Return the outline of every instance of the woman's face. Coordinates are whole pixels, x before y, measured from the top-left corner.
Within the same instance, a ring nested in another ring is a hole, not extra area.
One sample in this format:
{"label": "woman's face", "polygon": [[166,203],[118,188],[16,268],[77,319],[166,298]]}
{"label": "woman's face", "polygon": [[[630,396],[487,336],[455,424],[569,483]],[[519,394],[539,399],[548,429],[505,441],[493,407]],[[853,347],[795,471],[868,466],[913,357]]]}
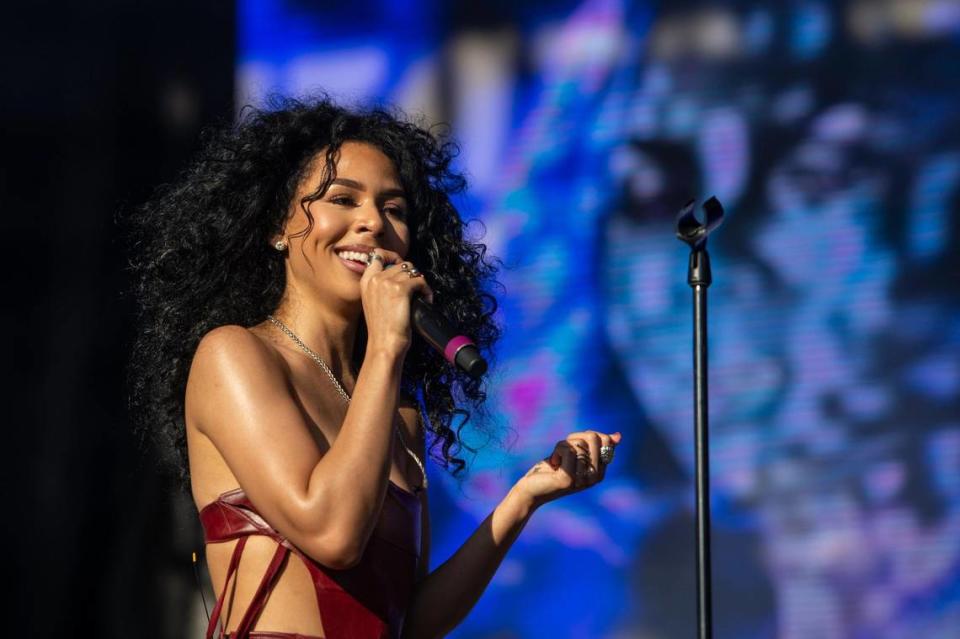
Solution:
{"label": "woman's face", "polygon": [[345,247],[353,247],[358,252],[368,252],[373,248],[384,248],[406,257],[410,243],[410,231],[408,227],[409,206],[394,165],[379,149],[366,143],[346,142],[340,148],[336,169],[336,178],[321,198],[307,204],[313,219],[313,229],[303,237],[293,237],[308,226],[309,222],[300,204],[302,198],[314,193],[323,180],[325,171],[325,149],[319,152],[308,169],[291,204],[291,212],[283,236],[288,244],[288,289],[292,282],[298,290],[323,300],[334,299],[359,303],[361,269],[342,256]]}

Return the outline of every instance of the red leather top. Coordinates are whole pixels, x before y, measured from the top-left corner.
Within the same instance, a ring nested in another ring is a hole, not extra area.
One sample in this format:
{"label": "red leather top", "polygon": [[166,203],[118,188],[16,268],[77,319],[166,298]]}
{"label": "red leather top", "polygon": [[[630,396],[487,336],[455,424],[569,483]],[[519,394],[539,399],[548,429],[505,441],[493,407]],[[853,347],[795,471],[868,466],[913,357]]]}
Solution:
{"label": "red leather top", "polygon": [[241,488],[225,492],[199,512],[206,543],[216,543],[239,539],[233,554],[224,587],[211,616],[206,637],[210,639],[215,631],[227,588],[239,562],[247,537],[251,535],[267,535],[278,542],[277,551],[261,582],[260,586],[235,633],[229,635],[234,639],[278,637],[282,634],[251,630],[263,607],[284,562],[291,552],[302,559],[312,577],[326,639],[398,639],[413,591],[420,550],[420,499],[390,481],[379,519],[359,564],[348,570],[332,570],[309,558],[272,528],[255,509]]}

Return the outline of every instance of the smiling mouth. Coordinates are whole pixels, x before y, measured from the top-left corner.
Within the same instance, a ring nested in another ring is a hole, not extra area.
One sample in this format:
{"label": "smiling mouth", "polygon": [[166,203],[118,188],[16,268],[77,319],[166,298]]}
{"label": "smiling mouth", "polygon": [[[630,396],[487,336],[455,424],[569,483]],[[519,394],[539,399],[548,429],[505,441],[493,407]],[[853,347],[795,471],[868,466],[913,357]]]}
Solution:
{"label": "smiling mouth", "polygon": [[360,275],[364,273],[369,263],[369,254],[350,250],[336,252],[336,254],[340,262],[349,270]]}
{"label": "smiling mouth", "polygon": [[365,266],[369,264],[370,259],[368,253],[364,253],[347,250],[338,252],[337,254],[341,259],[360,264]]}

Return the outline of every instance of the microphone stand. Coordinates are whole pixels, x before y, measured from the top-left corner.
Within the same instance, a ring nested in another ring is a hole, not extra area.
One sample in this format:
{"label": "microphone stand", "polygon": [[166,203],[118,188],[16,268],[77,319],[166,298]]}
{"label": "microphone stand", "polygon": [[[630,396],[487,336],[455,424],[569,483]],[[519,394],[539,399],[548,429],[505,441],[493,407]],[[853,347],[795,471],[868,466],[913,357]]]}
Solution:
{"label": "microphone stand", "polygon": [[694,343],[693,353],[694,373],[696,554],[697,622],[699,639],[712,639],[712,604],[709,475],[708,423],[707,290],[712,281],[709,256],[706,247],[707,237],[723,221],[723,207],[715,197],[711,197],[703,205],[703,222],[697,219],[694,200],[689,201],[678,214],[676,223],[678,239],[688,244],[691,250],[689,261],[687,281],[693,291]]}

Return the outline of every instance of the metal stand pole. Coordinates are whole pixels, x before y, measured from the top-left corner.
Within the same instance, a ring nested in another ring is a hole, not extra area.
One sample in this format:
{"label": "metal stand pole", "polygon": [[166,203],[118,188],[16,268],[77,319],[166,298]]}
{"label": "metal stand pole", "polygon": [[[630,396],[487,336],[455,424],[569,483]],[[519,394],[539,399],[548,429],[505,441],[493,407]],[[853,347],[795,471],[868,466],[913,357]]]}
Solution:
{"label": "metal stand pole", "polygon": [[694,339],[694,353],[695,479],[696,536],[697,634],[699,639],[712,639],[712,601],[709,476],[708,416],[707,290],[712,281],[709,256],[706,249],[707,236],[722,222],[723,210],[716,198],[711,198],[704,203],[704,221],[698,220],[695,213],[695,203],[691,201],[679,212],[677,220],[677,237],[691,247],[687,281],[693,291]]}

